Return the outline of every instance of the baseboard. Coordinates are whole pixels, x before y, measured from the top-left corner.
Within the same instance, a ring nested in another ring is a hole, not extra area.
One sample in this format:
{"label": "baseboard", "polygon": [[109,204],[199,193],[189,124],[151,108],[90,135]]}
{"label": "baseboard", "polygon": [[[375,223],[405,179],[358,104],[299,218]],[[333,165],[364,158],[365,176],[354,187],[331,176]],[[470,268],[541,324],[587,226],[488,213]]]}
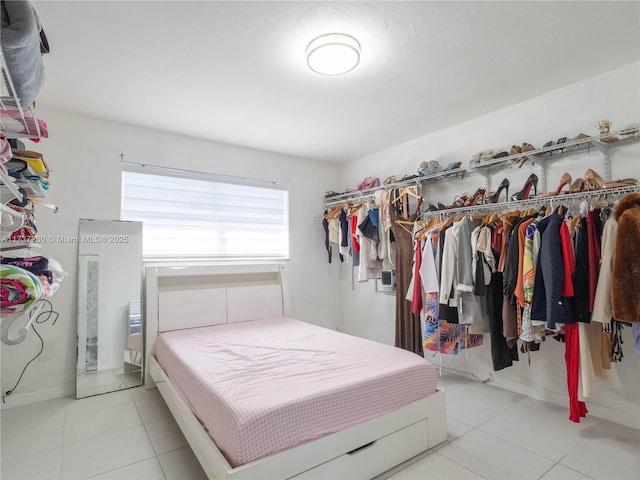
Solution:
{"label": "baseboard", "polygon": [[75,387],[71,385],[64,387],[55,387],[47,389],[24,393],[15,393],[9,396],[5,397],[5,403],[2,403],[1,408],[3,409],[27,405],[63,397],[75,395]]}
{"label": "baseboard", "polygon": [[[495,377],[488,384],[528,396],[543,401],[566,407],[568,403],[568,398],[566,394],[561,394],[546,390],[542,390],[515,381],[502,378]],[[640,416],[630,412],[626,412],[592,402],[587,400],[587,407],[590,415],[622,425],[640,430]]]}

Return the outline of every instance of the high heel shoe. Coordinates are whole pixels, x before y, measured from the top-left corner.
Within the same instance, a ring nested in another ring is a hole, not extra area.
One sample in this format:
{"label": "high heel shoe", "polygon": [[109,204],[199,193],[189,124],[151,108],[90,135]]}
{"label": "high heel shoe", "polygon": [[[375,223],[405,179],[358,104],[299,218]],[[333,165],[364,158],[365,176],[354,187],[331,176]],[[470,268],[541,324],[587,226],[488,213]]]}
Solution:
{"label": "high heel shoe", "polygon": [[587,186],[585,180],[581,178],[577,178],[571,185],[569,189],[570,193],[578,193],[586,190]]}
{"label": "high heel shoe", "polygon": [[584,177],[587,183],[588,190],[592,190],[612,188],[623,187],[627,185],[625,183],[617,182],[605,183],[604,180],[598,173],[591,169],[588,169],[585,173]]}
{"label": "high heel shoe", "polygon": [[465,205],[466,206],[482,205],[485,201],[485,197],[486,189],[481,187],[477,189],[474,193],[467,201]]}
{"label": "high heel shoe", "polygon": [[569,192],[572,184],[572,178],[570,174],[565,172],[561,177],[560,182],[555,192],[549,192],[539,195],[541,197],[556,196],[560,194],[562,189],[565,185],[569,186]]}
{"label": "high heel shoe", "polygon": [[593,170],[589,168],[589,169],[586,170],[584,177],[587,182],[591,180],[598,184],[601,189],[605,184],[604,180],[598,173]]}
{"label": "high heel shoe", "polygon": [[537,186],[538,178],[533,172],[527,179],[524,186],[522,190],[513,194],[511,198],[515,201],[528,199],[532,186],[534,191],[534,196],[537,195]]}
{"label": "high heel shoe", "polygon": [[452,209],[459,208],[467,206],[469,201],[469,197],[467,193],[462,195],[455,198],[453,203],[445,208],[449,209]]}
{"label": "high heel shoe", "polygon": [[506,189],[505,201],[509,200],[509,194],[508,196],[510,183],[508,178],[504,178],[496,191],[487,195],[485,198],[486,203],[499,203],[499,198],[501,193],[503,189]]}

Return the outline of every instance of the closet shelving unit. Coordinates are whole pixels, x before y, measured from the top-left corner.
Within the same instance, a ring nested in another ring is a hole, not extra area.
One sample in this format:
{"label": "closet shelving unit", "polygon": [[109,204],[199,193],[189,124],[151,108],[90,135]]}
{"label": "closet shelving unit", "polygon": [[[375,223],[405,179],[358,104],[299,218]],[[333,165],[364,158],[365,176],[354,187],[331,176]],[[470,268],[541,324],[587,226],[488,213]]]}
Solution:
{"label": "closet shelving unit", "polygon": [[[24,138],[39,139],[43,137],[33,105],[23,107],[18,96],[2,50],[0,51],[0,131],[10,138]],[[16,179],[0,171],[0,191],[3,202],[0,207],[4,213],[19,218],[24,218],[23,214],[15,211],[4,204],[15,198],[21,202],[24,194],[18,188],[22,187],[29,197],[43,199],[46,195],[46,191],[42,186],[39,181],[26,178]],[[40,245],[30,241],[20,242],[6,242],[1,242],[2,250],[12,250],[22,248],[40,248]]]}
{"label": "closet shelving unit", "polygon": [[573,193],[566,193],[555,196],[535,197],[524,200],[482,204],[478,205],[435,211],[431,211],[423,212],[422,217],[427,218],[442,216],[460,216],[478,214],[486,214],[528,209],[539,207],[541,203],[548,204],[552,209],[556,206],[563,204],[572,203],[595,198],[602,196],[613,197],[618,197],[628,193],[636,192],[640,192],[640,185],[630,185],[625,187],[603,189]]}
{"label": "closet shelving unit", "polygon": [[25,138],[23,137],[42,139],[42,134],[38,120],[33,105],[26,106],[22,106],[19,98],[16,93],[14,83],[8,69],[6,61],[0,49],[0,68],[1,72],[0,99],[0,130],[9,133],[11,138]]}
{"label": "closet shelving unit", "polygon": [[[382,189],[389,189],[427,185],[432,182],[445,180],[454,177],[462,177],[466,174],[479,174],[485,177],[486,189],[491,190],[489,174],[498,169],[513,168],[521,162],[523,157],[527,157],[527,162],[532,162],[539,166],[539,191],[547,191],[546,172],[548,163],[573,154],[589,152],[595,147],[602,155],[605,182],[611,182],[611,174],[609,150],[613,147],[638,140],[640,136],[638,131],[623,130],[602,136],[590,137],[570,141],[560,144],[536,149],[454,169],[441,171],[428,175],[420,175],[393,183],[372,188],[343,193],[338,195],[326,196],[324,200],[324,207],[330,207],[340,205],[349,201],[354,202],[366,201],[373,198],[375,191]],[[504,209],[507,205],[511,207],[517,202],[503,202],[495,205],[500,205]],[[595,192],[584,192],[593,196]],[[566,194],[560,198],[567,198]],[[536,202],[541,202],[539,197]]]}

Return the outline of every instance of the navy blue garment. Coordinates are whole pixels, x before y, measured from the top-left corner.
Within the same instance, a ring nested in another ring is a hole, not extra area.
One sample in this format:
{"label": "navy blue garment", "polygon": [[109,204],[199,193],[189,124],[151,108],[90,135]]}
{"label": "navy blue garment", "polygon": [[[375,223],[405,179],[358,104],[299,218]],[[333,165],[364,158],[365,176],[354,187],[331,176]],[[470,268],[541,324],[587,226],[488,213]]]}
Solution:
{"label": "navy blue garment", "polygon": [[[542,262],[542,252],[539,251],[536,263],[533,295],[531,305],[531,311],[530,315],[532,320],[542,321],[546,321],[546,294],[541,264]],[[549,223],[551,217],[546,217],[538,222],[537,228],[541,238]]]}
{"label": "navy blue garment", "polygon": [[[541,237],[541,242],[539,256],[542,276],[544,284],[544,302],[540,294],[536,299],[537,285],[534,285],[534,296],[532,304],[531,316],[532,320],[546,320],[547,328],[556,329],[556,322],[567,323],[573,323],[569,303],[562,297],[561,293],[564,276],[564,264],[562,252],[562,243],[560,233],[560,228],[565,217],[566,209],[562,206],[559,211],[555,211],[548,217],[549,221]],[[538,278],[536,271],[536,283]]]}

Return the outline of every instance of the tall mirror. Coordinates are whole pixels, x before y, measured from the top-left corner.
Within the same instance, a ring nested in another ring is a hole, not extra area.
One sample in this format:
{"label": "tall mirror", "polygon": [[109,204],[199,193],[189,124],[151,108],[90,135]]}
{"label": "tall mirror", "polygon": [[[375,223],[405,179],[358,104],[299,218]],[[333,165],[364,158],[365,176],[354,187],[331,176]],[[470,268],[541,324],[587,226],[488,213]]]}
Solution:
{"label": "tall mirror", "polygon": [[143,324],[141,316],[142,244],[142,222],[107,220],[80,219],[79,225],[77,360],[76,399],[142,385],[143,379]]}

